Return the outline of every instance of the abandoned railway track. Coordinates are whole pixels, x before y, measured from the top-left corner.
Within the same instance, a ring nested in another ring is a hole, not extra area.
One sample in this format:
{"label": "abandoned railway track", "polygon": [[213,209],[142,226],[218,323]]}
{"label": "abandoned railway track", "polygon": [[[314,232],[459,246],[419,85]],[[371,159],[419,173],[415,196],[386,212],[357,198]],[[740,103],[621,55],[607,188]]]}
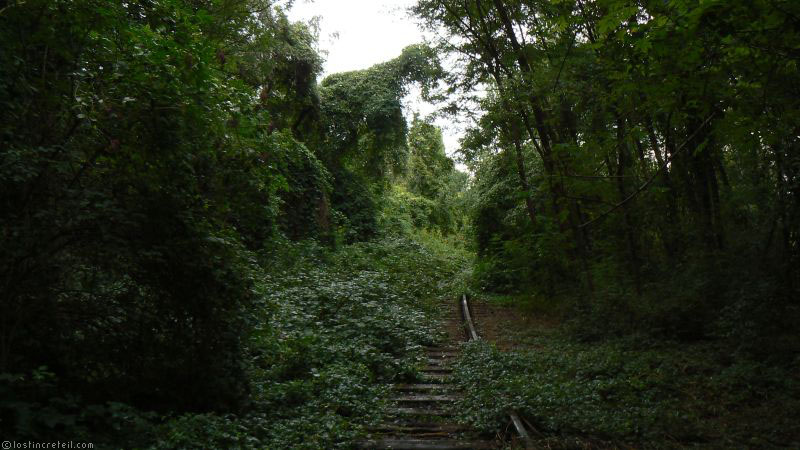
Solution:
{"label": "abandoned railway track", "polygon": [[[413,383],[393,384],[395,406],[388,410],[387,418],[378,426],[371,429],[368,439],[360,443],[360,448],[371,449],[420,450],[493,449],[505,447],[503,441],[495,436],[486,436],[469,427],[455,421],[455,407],[460,395],[458,387],[451,382],[452,362],[457,358],[462,342],[479,338],[472,317],[466,296],[462,296],[459,302],[447,306],[444,323],[445,337],[436,344],[425,348],[426,362],[420,371],[421,377]],[[530,446],[528,436],[521,422],[514,412],[510,412],[509,416],[526,448]]]}

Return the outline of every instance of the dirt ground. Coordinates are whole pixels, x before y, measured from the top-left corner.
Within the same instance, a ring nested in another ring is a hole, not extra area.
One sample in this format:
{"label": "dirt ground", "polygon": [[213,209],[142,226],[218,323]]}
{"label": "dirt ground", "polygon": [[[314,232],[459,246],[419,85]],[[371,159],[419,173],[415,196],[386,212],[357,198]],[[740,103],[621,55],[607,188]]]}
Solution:
{"label": "dirt ground", "polygon": [[557,325],[557,321],[533,313],[517,306],[488,303],[479,299],[471,299],[470,307],[478,334],[483,338],[495,344],[497,348],[503,351],[530,349],[536,348],[535,337],[552,332]]}

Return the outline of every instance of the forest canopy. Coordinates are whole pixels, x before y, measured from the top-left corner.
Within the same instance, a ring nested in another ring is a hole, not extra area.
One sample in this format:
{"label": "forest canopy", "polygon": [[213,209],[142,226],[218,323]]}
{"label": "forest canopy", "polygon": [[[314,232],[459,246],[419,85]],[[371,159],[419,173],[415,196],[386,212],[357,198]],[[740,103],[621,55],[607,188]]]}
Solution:
{"label": "forest canopy", "polygon": [[[798,53],[799,43],[797,6],[794,2],[528,1],[475,1],[420,0],[413,10],[434,30],[445,30],[438,44],[439,51],[458,59],[462,69],[451,73],[449,84],[455,107],[476,103],[482,112],[463,140],[462,157],[475,173],[474,218],[478,257],[477,274],[486,288],[503,292],[532,292],[549,298],[582,299],[579,309],[591,319],[590,334],[601,323],[615,329],[658,329],[670,336],[700,337],[716,333],[738,334],[744,344],[759,347],[751,333],[777,337],[791,332],[797,312],[800,205],[798,197]],[[489,94],[477,99],[470,95],[477,86],[486,86]]]}

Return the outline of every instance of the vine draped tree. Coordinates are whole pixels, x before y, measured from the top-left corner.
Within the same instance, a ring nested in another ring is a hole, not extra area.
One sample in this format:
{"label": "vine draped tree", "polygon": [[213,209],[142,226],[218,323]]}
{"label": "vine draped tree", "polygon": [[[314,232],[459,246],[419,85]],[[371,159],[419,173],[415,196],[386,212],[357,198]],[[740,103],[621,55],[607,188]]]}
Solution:
{"label": "vine draped tree", "polygon": [[407,122],[403,112],[402,101],[412,84],[417,84],[426,95],[438,82],[443,73],[437,56],[428,46],[412,45],[404,49],[401,55],[394,59],[363,70],[333,74],[322,80],[319,86],[320,98],[319,120],[305,135],[304,139],[308,146],[316,149],[316,153],[334,175],[334,184],[331,199],[332,206],[344,215],[338,219],[347,223],[352,231],[347,239],[363,238],[374,235],[377,230],[376,216],[378,208],[376,202],[391,176],[403,172],[408,155]]}

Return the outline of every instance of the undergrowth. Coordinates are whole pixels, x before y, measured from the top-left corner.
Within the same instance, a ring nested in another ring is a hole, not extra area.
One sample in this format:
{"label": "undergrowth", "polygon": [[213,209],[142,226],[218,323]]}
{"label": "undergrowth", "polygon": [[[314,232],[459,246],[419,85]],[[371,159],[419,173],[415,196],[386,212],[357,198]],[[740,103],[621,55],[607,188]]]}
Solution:
{"label": "undergrowth", "polygon": [[800,428],[793,414],[800,409],[800,382],[796,375],[798,367],[777,367],[727,354],[712,343],[679,344],[633,337],[589,343],[578,342],[565,333],[556,332],[533,337],[532,350],[505,353],[483,340],[466,344],[454,374],[466,393],[459,406],[463,419],[486,431],[497,431],[506,421],[506,411],[517,409],[538,432],[539,443],[545,448],[607,447],[630,446],[650,448],[753,448],[799,447]]}
{"label": "undergrowth", "polygon": [[347,448],[361,435],[364,426],[380,421],[380,411],[387,393],[383,386],[390,381],[413,378],[416,364],[422,359],[422,347],[435,335],[437,299],[451,292],[453,277],[464,268],[463,255],[436,244],[436,237],[420,235],[415,238],[387,237],[371,242],[353,244],[333,252],[313,243],[285,243],[263,262],[265,267],[273,267],[260,286],[260,302],[248,348],[252,403],[248,413],[237,415],[189,414],[169,419],[159,430],[157,448],[231,447],[248,448]]}
{"label": "undergrowth", "polygon": [[[121,402],[85,406],[58,390],[57,377],[44,367],[29,375],[0,375],[0,396],[5,399],[4,407],[14,409],[18,426],[31,428],[34,419],[62,437],[92,442],[96,448],[227,448],[310,449],[351,448],[366,426],[379,422],[389,383],[414,379],[424,358],[422,348],[437,336],[441,299],[448,297],[468,277],[466,252],[432,232],[413,232],[403,237],[391,236],[332,249],[313,241],[281,241],[263,252],[255,270],[254,300],[244,319],[249,333],[243,349],[242,368],[248,381],[248,403],[236,413],[195,412],[166,414],[142,410]],[[50,402],[35,404],[15,400],[12,393],[35,389]],[[203,378],[203,370],[194,375]]]}

